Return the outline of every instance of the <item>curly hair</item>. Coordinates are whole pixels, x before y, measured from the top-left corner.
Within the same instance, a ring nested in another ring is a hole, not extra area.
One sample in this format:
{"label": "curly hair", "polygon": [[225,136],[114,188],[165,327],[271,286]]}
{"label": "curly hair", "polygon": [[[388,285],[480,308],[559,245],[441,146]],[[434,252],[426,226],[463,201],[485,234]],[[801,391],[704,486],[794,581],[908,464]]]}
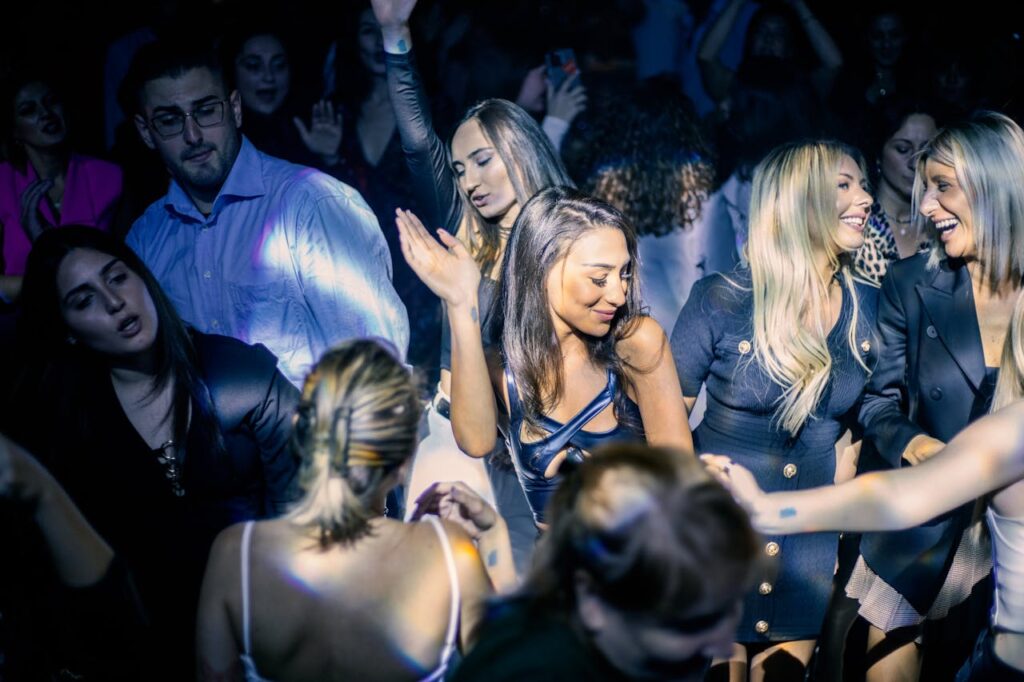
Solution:
{"label": "curly hair", "polygon": [[715,174],[711,151],[685,97],[675,85],[659,78],[647,81],[638,87],[625,107],[617,100],[600,107],[594,120],[592,134],[581,162],[585,176],[582,186],[588,192],[617,208],[632,221],[639,235],[665,235],[675,229],[689,227],[700,218],[703,205],[713,189]]}

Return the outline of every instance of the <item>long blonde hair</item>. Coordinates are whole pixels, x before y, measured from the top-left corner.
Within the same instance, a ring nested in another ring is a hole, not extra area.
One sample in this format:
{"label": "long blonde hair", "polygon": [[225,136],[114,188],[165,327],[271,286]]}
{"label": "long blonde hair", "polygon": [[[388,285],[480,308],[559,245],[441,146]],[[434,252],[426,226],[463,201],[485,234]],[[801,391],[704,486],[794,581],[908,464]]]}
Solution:
{"label": "long blonde hair", "polygon": [[297,525],[318,527],[321,545],[326,546],[334,542],[349,543],[369,533],[369,520],[381,512],[372,505],[383,494],[382,485],[388,475],[410,458],[417,442],[420,407],[417,390],[410,374],[393,353],[375,340],[361,339],[344,343],[327,352],[315,366],[305,381],[293,431],[293,445],[302,460],[300,480],[305,496],[286,517]]}
{"label": "long blonde hair", "polygon": [[832,364],[827,342],[829,330],[827,317],[829,281],[824,280],[815,266],[816,254],[825,249],[832,269],[840,275],[854,308],[847,341],[854,357],[867,370],[856,343],[859,309],[849,257],[837,242],[836,179],[843,157],[850,156],[865,170],[861,154],[839,143],[820,141],[785,145],[772,151],[755,169],[752,186],[749,238],[746,248],[751,271],[753,294],[753,356],[763,367],[772,381],[784,389],[775,411],[778,425],[795,435],[813,413],[829,380]]}

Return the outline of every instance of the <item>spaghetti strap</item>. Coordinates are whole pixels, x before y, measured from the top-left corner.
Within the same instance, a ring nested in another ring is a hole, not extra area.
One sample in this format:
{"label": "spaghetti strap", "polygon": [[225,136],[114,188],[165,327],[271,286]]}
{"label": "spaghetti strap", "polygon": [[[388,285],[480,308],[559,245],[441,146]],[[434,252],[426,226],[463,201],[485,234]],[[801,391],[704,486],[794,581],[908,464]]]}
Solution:
{"label": "spaghetti strap", "polygon": [[244,655],[251,656],[250,608],[250,550],[251,538],[254,522],[250,520],[244,526],[241,549],[241,574],[243,639]]}
{"label": "spaghetti strap", "polygon": [[450,659],[456,647],[461,599],[458,578],[454,558],[448,537],[438,517],[431,515],[426,515],[422,517],[432,525],[438,536],[444,555],[448,572],[451,594],[451,601],[448,627],[439,665],[429,676],[423,678],[422,682],[433,682],[443,679],[448,667]]}
{"label": "spaghetti strap", "polygon": [[272,682],[260,676],[251,654],[251,628],[250,601],[251,597],[250,578],[251,537],[255,522],[251,520],[245,523],[241,544],[241,580],[243,645],[244,651],[239,657],[243,667],[243,677],[246,682]]}

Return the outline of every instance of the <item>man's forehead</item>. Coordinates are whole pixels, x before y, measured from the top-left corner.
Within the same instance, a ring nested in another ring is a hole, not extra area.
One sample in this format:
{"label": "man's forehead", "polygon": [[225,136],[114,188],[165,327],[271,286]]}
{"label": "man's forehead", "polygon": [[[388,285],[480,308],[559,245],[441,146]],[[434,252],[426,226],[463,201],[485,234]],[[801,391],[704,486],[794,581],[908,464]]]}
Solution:
{"label": "man's forehead", "polygon": [[163,76],[147,82],[144,89],[145,103],[148,108],[169,107],[176,107],[186,110],[203,100],[211,98],[224,99],[227,95],[222,78],[206,67],[198,67],[173,76]]}

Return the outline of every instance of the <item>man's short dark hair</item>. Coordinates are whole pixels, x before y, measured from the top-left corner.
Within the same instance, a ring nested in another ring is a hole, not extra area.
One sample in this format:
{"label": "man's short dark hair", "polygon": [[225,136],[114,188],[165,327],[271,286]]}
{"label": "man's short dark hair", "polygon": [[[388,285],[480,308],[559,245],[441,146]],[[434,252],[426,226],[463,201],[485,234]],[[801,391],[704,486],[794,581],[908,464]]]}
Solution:
{"label": "man's short dark hair", "polygon": [[215,47],[212,40],[178,39],[166,38],[145,45],[139,50],[133,60],[124,84],[124,94],[129,96],[122,101],[130,102],[131,109],[137,112],[142,112],[144,108],[144,89],[147,83],[163,77],[177,78],[189,71],[198,68],[205,68],[211,71],[215,77],[221,80],[227,94],[233,89],[231,74],[224,68],[220,53]]}

